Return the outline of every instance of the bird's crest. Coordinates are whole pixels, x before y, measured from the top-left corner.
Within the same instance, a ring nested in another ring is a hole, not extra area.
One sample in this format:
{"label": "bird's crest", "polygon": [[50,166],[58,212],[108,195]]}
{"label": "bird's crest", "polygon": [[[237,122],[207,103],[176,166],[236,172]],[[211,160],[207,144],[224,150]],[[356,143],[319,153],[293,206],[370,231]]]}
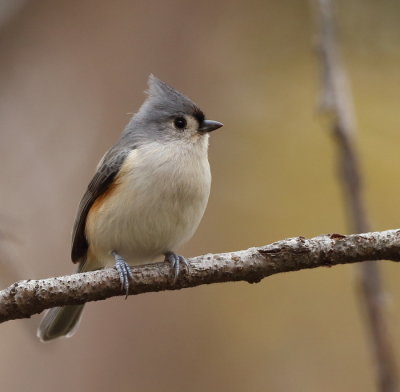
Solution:
{"label": "bird's crest", "polygon": [[192,115],[197,118],[200,124],[204,119],[204,114],[198,106],[186,96],[164,82],[162,81],[152,74],[149,75],[148,82],[148,90],[146,91],[150,100],[154,104],[160,108],[167,109],[172,112],[183,112]]}

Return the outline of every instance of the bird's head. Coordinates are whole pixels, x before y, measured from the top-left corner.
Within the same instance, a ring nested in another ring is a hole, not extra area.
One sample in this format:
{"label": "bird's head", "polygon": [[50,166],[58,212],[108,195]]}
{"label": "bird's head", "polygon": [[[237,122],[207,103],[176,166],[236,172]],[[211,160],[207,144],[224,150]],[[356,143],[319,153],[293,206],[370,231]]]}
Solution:
{"label": "bird's head", "polygon": [[194,142],[209,134],[210,132],[222,127],[222,123],[206,119],[204,114],[200,108],[187,97],[153,75],[150,75],[148,81],[148,97],[134,118],[135,124],[135,129],[139,128],[146,133],[148,137],[155,138],[160,141],[186,140]]}

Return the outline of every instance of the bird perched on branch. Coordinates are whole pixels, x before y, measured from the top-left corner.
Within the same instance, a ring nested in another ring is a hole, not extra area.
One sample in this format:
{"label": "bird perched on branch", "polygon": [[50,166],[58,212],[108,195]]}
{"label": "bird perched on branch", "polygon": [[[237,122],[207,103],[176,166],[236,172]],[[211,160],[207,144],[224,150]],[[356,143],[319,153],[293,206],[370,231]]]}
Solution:
{"label": "bird perched on branch", "polygon": [[[209,196],[211,179],[208,157],[208,145],[209,133],[221,127],[222,123],[205,119],[203,112],[188,98],[151,74],[148,81],[148,96],[139,110],[132,118],[118,140],[99,162],[97,169],[80,203],[73,231],[71,259],[75,263],[79,263],[79,273],[115,265],[120,277],[122,289],[128,295],[131,272],[130,265],[146,264],[162,254],[171,265],[174,282],[178,276],[181,264],[187,265],[186,259],[173,251],[191,238],[198,226],[205,210]],[[71,337],[76,330],[84,305],[74,305],[49,309],[38,328],[38,336],[43,342],[63,336]]]}

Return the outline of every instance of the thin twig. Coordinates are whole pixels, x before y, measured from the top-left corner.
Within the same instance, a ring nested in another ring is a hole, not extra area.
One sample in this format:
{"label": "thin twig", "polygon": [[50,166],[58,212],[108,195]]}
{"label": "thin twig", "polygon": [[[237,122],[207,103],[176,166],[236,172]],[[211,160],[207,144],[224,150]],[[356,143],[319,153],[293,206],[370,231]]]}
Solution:
{"label": "thin twig", "polygon": [[[332,116],[332,132],[338,145],[340,175],[349,218],[349,226],[352,232],[364,232],[370,230],[363,197],[361,175],[354,140],[355,130],[353,109],[351,96],[344,69],[337,50],[336,44],[334,19],[331,0],[319,0],[319,12],[320,30],[319,51],[321,63],[322,77],[321,108]],[[398,390],[398,380],[395,357],[389,337],[383,306],[383,291],[378,266],[374,261],[360,265],[360,286],[366,310],[371,339],[378,375],[379,391],[384,392],[393,392]]]}
{"label": "thin twig", "polygon": [[[168,263],[151,264],[132,268],[133,276],[129,291],[130,295],[167,290],[175,290],[207,284],[240,281],[256,283],[269,276],[279,273],[339,264],[353,263],[362,261],[383,259],[400,261],[400,230],[388,230],[388,231],[350,235],[331,234],[308,239],[297,237],[277,242],[264,246],[236,252],[217,254],[208,254],[189,259],[190,267],[189,272],[181,273],[176,283],[172,284]],[[15,283],[0,292],[0,322],[22,318],[27,318],[48,308],[67,305],[79,304],[91,301],[103,300],[110,297],[126,295],[121,289],[118,273],[113,268],[102,270],[40,280],[26,280]]]}

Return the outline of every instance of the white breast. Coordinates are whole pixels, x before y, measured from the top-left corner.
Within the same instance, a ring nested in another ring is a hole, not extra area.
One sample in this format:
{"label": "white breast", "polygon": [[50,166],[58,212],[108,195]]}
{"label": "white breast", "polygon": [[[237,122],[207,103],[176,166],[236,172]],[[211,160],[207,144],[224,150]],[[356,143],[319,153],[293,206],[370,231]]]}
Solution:
{"label": "white breast", "polygon": [[200,141],[193,143],[188,142],[166,144],[152,143],[132,151],[125,161],[117,178],[117,185],[96,211],[87,216],[86,233],[89,244],[88,260],[92,268],[115,264],[110,252],[114,250],[127,260],[128,264],[139,264],[149,262],[168,251],[173,251],[189,239],[197,228],[203,215],[209,197],[211,178],[207,155],[208,137],[202,137]]}

